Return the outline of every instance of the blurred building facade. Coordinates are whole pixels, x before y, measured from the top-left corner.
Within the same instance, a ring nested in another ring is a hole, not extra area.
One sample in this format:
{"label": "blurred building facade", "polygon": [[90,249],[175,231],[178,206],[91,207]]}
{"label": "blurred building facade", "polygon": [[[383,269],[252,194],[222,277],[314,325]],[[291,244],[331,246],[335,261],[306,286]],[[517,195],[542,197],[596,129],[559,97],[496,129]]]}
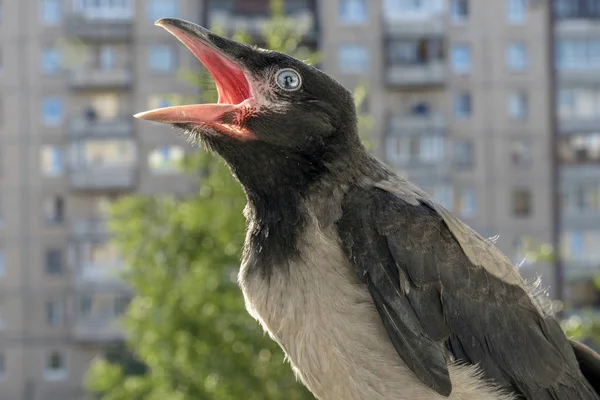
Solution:
{"label": "blurred building facade", "polygon": [[[152,22],[164,16],[176,16],[210,25],[215,23],[228,30],[243,29],[257,36],[268,15],[268,0],[0,0],[0,353],[0,399],[29,400],[79,399],[82,395],[81,381],[90,360],[108,346],[123,339],[123,331],[114,323],[131,297],[130,289],[114,276],[124,263],[108,241],[106,204],[124,194],[188,193],[195,185],[175,165],[188,148],[185,142],[162,125],[132,121],[132,113],[171,104],[173,95],[195,96],[198,89],[178,77],[177,70],[198,68],[197,59]],[[553,148],[559,149],[560,221],[568,294],[578,304],[594,304],[597,294],[589,286],[599,258],[600,186],[599,147],[600,98],[596,71],[600,58],[600,5],[591,1],[557,0],[555,33],[548,17],[548,1],[537,0],[287,0],[285,12],[310,28],[304,43],[322,49],[322,67],[349,88],[365,83],[368,94],[363,110],[372,118],[375,152],[485,236],[501,235],[497,244],[517,263],[526,256],[525,248],[553,242]],[[524,263],[523,274],[530,278],[543,273],[545,287],[555,284],[552,262]],[[554,77],[549,49],[556,36],[557,105],[551,100]],[[554,112],[558,112],[557,143],[553,140]]]}
{"label": "blurred building facade", "polygon": [[592,305],[596,308],[600,307],[600,297],[594,279],[600,272],[600,48],[600,1],[568,0],[555,0],[556,88],[558,171],[558,179],[561,191],[560,216],[561,237],[567,297],[574,306]]}
{"label": "blurred building facade", "polygon": [[[368,88],[368,110],[373,119],[378,140],[378,154],[397,170],[431,194],[443,205],[487,238],[499,235],[498,244],[516,264],[526,257],[526,249],[552,243],[552,104],[549,100],[552,75],[549,61],[550,27],[546,2],[521,0],[467,0],[379,1],[341,0],[321,3],[322,47],[325,55],[324,68],[349,87],[363,82]],[[525,262],[522,267],[523,274],[531,279],[542,273],[545,286],[554,286],[554,270],[550,262]]]}
{"label": "blurred building facade", "polygon": [[176,163],[187,149],[185,141],[158,125],[137,126],[131,115],[141,110],[170,104],[169,94],[196,95],[197,89],[181,80],[176,73],[178,68],[198,68],[196,59],[153,22],[161,17],[177,14],[196,21],[203,14],[203,2],[194,1],[142,0],[22,0],[0,2],[0,148],[2,164],[0,182],[1,222],[0,239],[0,400],[67,400],[83,398],[82,381],[90,360],[112,344],[123,340],[123,331],[115,322],[131,298],[131,290],[115,275],[122,270],[123,261],[108,240],[106,206],[113,198],[130,193],[186,193],[193,189],[193,181],[177,170]]}

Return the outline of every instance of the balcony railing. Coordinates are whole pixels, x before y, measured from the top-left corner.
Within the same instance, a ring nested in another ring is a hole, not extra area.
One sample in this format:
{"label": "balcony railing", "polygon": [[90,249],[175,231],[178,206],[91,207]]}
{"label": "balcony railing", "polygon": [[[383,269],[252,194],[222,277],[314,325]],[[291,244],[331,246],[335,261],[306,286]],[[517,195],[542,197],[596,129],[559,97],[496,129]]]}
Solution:
{"label": "balcony railing", "polygon": [[72,118],[69,123],[68,133],[71,139],[98,138],[129,138],[133,137],[133,119],[130,115],[107,120],[97,119],[95,120],[87,118],[83,116],[77,116]]}
{"label": "balcony railing", "polygon": [[83,342],[110,342],[121,341],[125,339],[125,330],[119,323],[119,319],[116,317],[76,317],[76,320],[73,326],[73,337],[76,341]]}
{"label": "balcony railing", "polygon": [[600,84],[600,75],[597,68],[585,67],[580,68],[576,67],[568,66],[558,66],[558,77],[559,85],[569,86],[570,85],[577,85]]}
{"label": "balcony railing", "polygon": [[557,19],[600,19],[600,1],[596,0],[554,0],[554,12]]}
{"label": "balcony railing", "polygon": [[136,179],[136,167],[134,163],[129,165],[107,166],[81,165],[73,167],[70,172],[70,186],[72,190],[92,191],[131,190],[135,189]]}
{"label": "balcony railing", "polygon": [[441,36],[445,35],[446,28],[447,26],[443,14],[436,13],[413,19],[406,18],[400,19],[384,16],[384,25],[385,35],[388,37],[422,37]]}
{"label": "balcony railing", "polygon": [[104,15],[81,12],[77,12],[68,16],[66,25],[68,34],[82,39],[98,41],[117,40],[127,40],[131,38],[133,33],[133,19],[131,14],[126,13],[119,15],[115,13]]}
{"label": "balcony railing", "polygon": [[83,68],[72,72],[70,78],[70,86],[74,89],[99,89],[129,88],[133,81],[130,69],[126,68],[105,69]]}
{"label": "balcony railing", "polygon": [[559,132],[566,135],[573,134],[573,133],[577,134],[587,132],[594,132],[592,133],[600,132],[600,117],[594,118],[564,117],[559,118]]}
{"label": "balcony railing", "polygon": [[[266,14],[256,14],[244,15],[221,10],[211,10],[209,13],[209,19],[211,24],[224,29],[228,32],[242,31],[254,36],[261,36],[264,28],[271,17]],[[309,9],[304,10],[299,10],[287,16],[294,19],[294,28],[300,33],[304,34],[306,38],[316,38],[316,21],[314,12]]]}
{"label": "balcony railing", "polygon": [[393,87],[437,86],[444,85],[447,79],[446,64],[442,61],[432,61],[425,64],[388,64],[385,77],[387,85]]}
{"label": "balcony railing", "polygon": [[79,242],[85,242],[103,240],[107,239],[109,236],[109,232],[106,219],[92,219],[86,218],[84,219],[76,219],[71,226],[71,233],[75,240]]}
{"label": "balcony railing", "polygon": [[428,113],[430,114],[416,115],[394,115],[389,118],[389,128],[390,132],[398,136],[408,134],[441,134],[445,132],[447,127],[446,121],[442,115],[434,113]]}

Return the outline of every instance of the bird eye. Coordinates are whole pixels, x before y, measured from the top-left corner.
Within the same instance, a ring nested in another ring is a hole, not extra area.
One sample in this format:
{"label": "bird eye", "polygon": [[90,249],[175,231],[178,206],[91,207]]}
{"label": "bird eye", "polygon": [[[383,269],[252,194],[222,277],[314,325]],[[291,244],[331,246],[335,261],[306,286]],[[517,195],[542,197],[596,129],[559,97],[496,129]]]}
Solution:
{"label": "bird eye", "polygon": [[295,90],[299,88],[301,84],[301,80],[300,76],[296,71],[289,69],[285,69],[278,72],[276,79],[277,85],[282,89],[286,90],[291,91]]}

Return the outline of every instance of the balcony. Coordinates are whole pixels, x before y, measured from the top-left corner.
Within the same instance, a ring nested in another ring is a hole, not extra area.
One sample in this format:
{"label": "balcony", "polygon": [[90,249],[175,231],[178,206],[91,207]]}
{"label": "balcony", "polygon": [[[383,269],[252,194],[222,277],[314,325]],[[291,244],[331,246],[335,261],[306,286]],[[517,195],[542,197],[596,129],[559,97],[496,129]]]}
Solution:
{"label": "balcony", "polygon": [[75,90],[98,89],[126,89],[131,87],[133,79],[130,69],[126,68],[108,69],[90,69],[84,68],[72,72],[70,78],[70,87]]}
{"label": "balcony", "polygon": [[[269,13],[259,14],[240,14],[223,10],[210,10],[208,17],[211,25],[223,29],[229,34],[239,31],[245,32],[254,37],[262,37],[264,28],[271,19]],[[315,40],[317,36],[316,20],[314,12],[309,9],[302,9],[286,15],[294,21],[294,28],[298,32],[304,34],[306,40]]]}
{"label": "balcony", "polygon": [[593,1],[585,0],[554,0],[554,13],[557,20],[584,19],[600,19],[600,10]]}
{"label": "balcony", "polygon": [[564,135],[575,134],[579,134],[587,132],[593,133],[600,132],[600,117],[592,118],[566,117],[561,117],[559,120],[559,133]]}
{"label": "balcony", "polygon": [[410,180],[424,186],[445,181],[449,179],[451,171],[449,159],[446,149],[446,125],[444,119],[439,115],[433,115],[413,116],[409,115],[405,116],[401,115],[390,117],[386,142],[386,159],[395,169],[408,176]]}
{"label": "balcony", "polygon": [[563,260],[563,262],[565,273],[565,281],[572,281],[591,278],[596,277],[600,266],[600,262],[586,261],[567,260]]}
{"label": "balcony", "polygon": [[76,219],[71,226],[71,233],[75,242],[94,242],[107,240],[109,236],[109,232],[106,219]]}
{"label": "balcony", "polygon": [[79,342],[95,343],[102,342],[114,342],[123,341],[125,338],[125,331],[123,327],[119,325],[119,321],[117,317],[98,317],[91,316],[87,317],[76,317],[73,327],[73,339]]}
{"label": "balcony", "polygon": [[446,65],[443,61],[434,61],[424,64],[387,64],[385,77],[387,85],[391,87],[407,87],[430,86],[440,86],[445,84],[447,76]]}
{"label": "balcony", "polygon": [[133,118],[129,115],[112,119],[104,120],[96,119],[98,120],[89,119],[83,116],[77,116],[72,118],[69,122],[68,133],[71,140],[84,139],[128,138],[133,138]]}
{"label": "balcony", "polygon": [[558,86],[584,85],[595,84],[600,84],[600,73],[598,73],[598,69],[592,68],[578,68],[558,67]]}
{"label": "balcony", "polygon": [[98,14],[81,12],[83,13],[73,13],[67,17],[66,25],[67,33],[72,36],[85,40],[96,41],[125,41],[130,39],[133,34],[133,20],[131,15],[126,13],[121,15],[104,15]]}
{"label": "balcony", "polygon": [[600,164],[596,163],[589,165],[581,164],[561,165],[559,169],[559,179],[562,184],[574,184],[582,182],[589,182],[594,183],[600,181]]}
{"label": "balcony", "polygon": [[384,33],[388,38],[421,37],[445,36],[446,26],[444,15],[439,13],[434,14],[419,15],[414,18],[396,18],[392,16],[384,16]]}
{"label": "balcony", "polygon": [[446,122],[442,115],[433,113],[434,114],[414,115],[395,115],[390,118],[389,123],[389,128],[395,135],[436,134],[441,134],[445,133],[447,126]]}
{"label": "balcony", "polygon": [[113,166],[109,167],[105,166],[99,167],[88,165],[83,166],[77,166],[70,171],[70,187],[72,190],[87,191],[109,191],[134,190],[136,182],[136,170],[135,165]]}

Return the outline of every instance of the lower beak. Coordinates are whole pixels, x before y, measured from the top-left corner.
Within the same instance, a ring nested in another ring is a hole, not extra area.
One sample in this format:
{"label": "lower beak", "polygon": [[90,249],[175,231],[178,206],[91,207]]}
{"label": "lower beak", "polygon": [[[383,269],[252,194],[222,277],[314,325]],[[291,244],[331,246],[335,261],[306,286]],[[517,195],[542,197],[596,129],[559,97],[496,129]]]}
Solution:
{"label": "lower beak", "polygon": [[252,50],[249,46],[241,44],[219,36],[202,27],[189,22],[177,19],[167,18],[157,21],[156,25],[161,26],[173,35],[189,49],[204,65],[215,81],[218,93],[218,102],[214,104],[199,104],[179,106],[157,109],[136,114],[135,118],[171,124],[183,124],[188,123],[203,124],[220,123],[225,115],[243,106],[245,101],[251,97],[250,86],[243,67],[240,60],[244,60]]}

